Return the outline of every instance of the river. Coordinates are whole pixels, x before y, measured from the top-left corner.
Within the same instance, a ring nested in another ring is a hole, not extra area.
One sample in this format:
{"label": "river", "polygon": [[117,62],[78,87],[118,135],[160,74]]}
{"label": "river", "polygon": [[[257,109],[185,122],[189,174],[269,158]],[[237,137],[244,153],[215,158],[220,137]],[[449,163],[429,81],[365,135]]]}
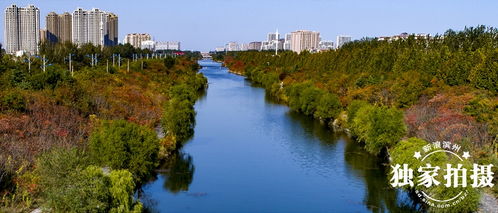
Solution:
{"label": "river", "polygon": [[202,68],[201,72],[208,78],[209,86],[207,93],[197,101],[195,108],[197,113],[196,120],[195,135],[170,162],[165,164],[156,179],[143,186],[141,199],[146,205],[158,212],[340,212],[409,212],[414,210],[415,204],[405,192],[389,188],[385,168],[378,158],[369,154],[356,142],[344,134],[335,133],[317,121],[310,118],[290,111],[288,107],[272,102],[271,98],[266,97],[264,89],[256,87],[243,77],[229,73],[227,69],[212,61],[200,61]]}

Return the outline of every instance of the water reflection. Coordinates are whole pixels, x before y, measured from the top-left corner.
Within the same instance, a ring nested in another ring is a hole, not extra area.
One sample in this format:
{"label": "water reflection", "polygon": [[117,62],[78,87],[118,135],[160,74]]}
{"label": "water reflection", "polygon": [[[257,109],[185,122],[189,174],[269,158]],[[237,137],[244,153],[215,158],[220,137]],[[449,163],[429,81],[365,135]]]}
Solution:
{"label": "water reflection", "polygon": [[400,190],[396,190],[390,187],[389,187],[386,174],[387,169],[383,164],[386,162],[369,154],[355,141],[346,138],[346,140],[351,140],[346,143],[345,150],[345,161],[350,167],[352,172],[356,173],[356,176],[362,177],[363,180],[366,186],[364,201],[368,209],[374,212],[421,212],[418,206],[412,202],[407,193]]}
{"label": "water reflection", "polygon": [[[396,190],[390,187],[387,180],[385,161],[366,152],[362,145],[353,140],[344,133],[340,132],[335,133],[318,121],[298,113],[293,112],[289,112],[288,115],[292,120],[297,121],[306,132],[312,134],[319,139],[322,150],[326,149],[331,146],[335,146],[338,141],[343,141],[345,145],[343,153],[346,166],[345,173],[351,178],[355,177],[361,180],[365,186],[365,193],[363,203],[371,212],[421,212],[420,206],[413,202],[411,197],[405,192],[400,190]],[[323,167],[328,165],[315,165],[318,167]]]}
{"label": "water reflection", "polygon": [[175,153],[169,158],[167,162],[164,163],[162,168],[160,174],[164,176],[164,182],[163,187],[170,192],[175,194],[184,191],[188,191],[189,187],[193,180],[193,176],[194,174],[195,168],[193,164],[192,158],[189,154],[183,153]]}

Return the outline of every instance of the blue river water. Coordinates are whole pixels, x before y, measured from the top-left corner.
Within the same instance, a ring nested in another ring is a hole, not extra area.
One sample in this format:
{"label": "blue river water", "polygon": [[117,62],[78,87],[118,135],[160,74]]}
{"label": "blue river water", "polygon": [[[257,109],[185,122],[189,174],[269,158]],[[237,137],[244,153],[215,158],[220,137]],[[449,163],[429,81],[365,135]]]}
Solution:
{"label": "blue river water", "polygon": [[404,191],[391,189],[381,160],[365,152],[362,146],[344,134],[334,132],[317,121],[289,110],[287,106],[278,104],[266,97],[264,89],[254,86],[242,76],[232,74],[218,63],[211,61],[200,61],[202,68],[201,72],[208,78],[209,87],[205,95],[197,101],[195,108],[197,112],[195,134],[171,160],[165,164],[156,179],[144,185],[142,189],[141,199],[150,210],[160,212],[288,212],[413,212],[416,205]]}

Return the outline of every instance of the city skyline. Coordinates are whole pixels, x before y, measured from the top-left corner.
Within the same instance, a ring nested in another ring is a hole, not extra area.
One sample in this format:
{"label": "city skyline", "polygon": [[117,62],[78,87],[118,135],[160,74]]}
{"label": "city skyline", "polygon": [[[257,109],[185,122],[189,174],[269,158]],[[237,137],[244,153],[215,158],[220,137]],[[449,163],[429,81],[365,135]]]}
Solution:
{"label": "city skyline", "polygon": [[[466,26],[475,26],[481,24],[489,26],[497,26],[498,15],[493,10],[498,3],[490,1],[483,1],[478,4],[468,1],[463,1],[458,4],[454,4],[450,1],[422,1],[415,4],[407,2],[378,1],[374,2],[360,1],[326,1],[316,0],[305,3],[297,1],[241,1],[219,0],[205,1],[195,0],[165,3],[157,0],[146,0],[138,2],[131,1],[111,2],[101,2],[94,0],[83,1],[79,0],[72,1],[48,0],[40,2],[18,0],[14,1],[2,1],[0,5],[3,9],[14,3],[21,8],[33,3],[40,9],[40,16],[44,17],[50,12],[60,13],[74,11],[77,7],[88,8],[99,8],[106,11],[111,11],[119,15],[120,21],[119,40],[123,39],[125,34],[137,32],[146,32],[152,34],[156,40],[176,40],[182,42],[183,49],[206,51],[212,50],[217,46],[233,41],[241,43],[266,40],[264,36],[278,28],[282,32],[290,32],[301,29],[307,29],[320,32],[323,40],[333,40],[338,35],[349,35],[356,39],[364,37],[371,37],[395,35],[402,32],[440,34],[449,29],[461,30]],[[43,29],[46,24],[43,17],[40,24]],[[135,11],[148,11],[138,16]],[[2,33],[0,41],[4,41]],[[264,3],[266,7],[260,7]],[[1,23],[3,29],[4,22]]]}

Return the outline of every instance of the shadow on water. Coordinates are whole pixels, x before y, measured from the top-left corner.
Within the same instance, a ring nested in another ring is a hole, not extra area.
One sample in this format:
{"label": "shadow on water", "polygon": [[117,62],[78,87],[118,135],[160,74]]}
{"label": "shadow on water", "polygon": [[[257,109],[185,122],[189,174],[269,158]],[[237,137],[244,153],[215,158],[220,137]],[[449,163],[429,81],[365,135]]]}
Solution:
{"label": "shadow on water", "polygon": [[189,154],[179,152],[172,155],[161,167],[159,172],[164,178],[163,188],[170,192],[175,194],[184,191],[188,191],[189,187],[192,182],[195,169],[192,158]]}
{"label": "shadow on water", "polygon": [[421,210],[420,205],[413,202],[409,194],[401,190],[397,190],[390,187],[388,182],[387,171],[388,167],[384,166],[386,162],[381,159],[366,152],[362,146],[354,140],[344,137],[347,142],[345,148],[345,160],[348,166],[350,166],[352,172],[356,173],[358,177],[362,177],[366,187],[365,192],[364,202],[368,209],[374,212],[420,212]]}
{"label": "shadow on water", "polygon": [[424,212],[420,204],[413,202],[414,197],[406,192],[401,190],[397,190],[390,187],[388,182],[386,162],[383,159],[370,154],[363,148],[361,144],[352,139],[345,132],[334,132],[323,124],[316,120],[296,112],[290,111],[287,114],[292,120],[297,121],[306,132],[312,134],[319,139],[320,145],[324,148],[335,145],[338,141],[342,140],[345,144],[344,149],[344,159],[346,163],[348,173],[354,173],[349,177],[358,177],[365,185],[365,195],[363,199],[363,203],[369,211],[376,212]]}

